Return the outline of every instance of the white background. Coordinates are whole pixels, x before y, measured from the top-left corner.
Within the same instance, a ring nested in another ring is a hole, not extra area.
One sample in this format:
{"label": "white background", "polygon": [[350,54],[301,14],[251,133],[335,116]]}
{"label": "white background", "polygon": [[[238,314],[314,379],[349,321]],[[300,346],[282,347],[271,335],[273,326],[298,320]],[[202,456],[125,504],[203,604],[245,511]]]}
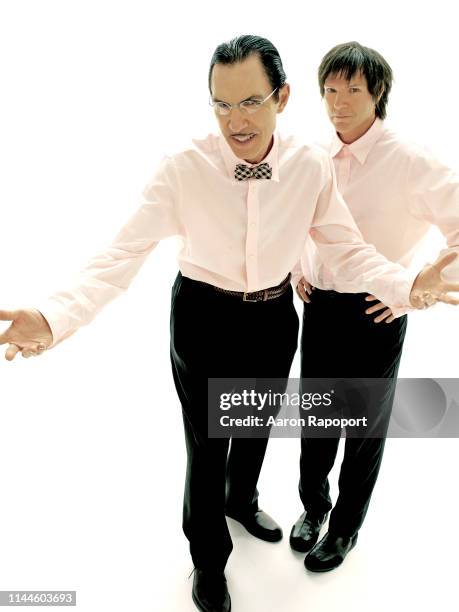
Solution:
{"label": "white background", "polygon": [[[278,124],[283,133],[295,132],[309,142],[330,132],[316,84],[316,69],[324,53],[337,43],[355,40],[381,51],[394,69],[395,81],[389,104],[389,124],[432,151],[457,171],[457,102],[459,98],[457,26],[452,2],[324,2],[193,2],[14,1],[0,1],[0,102],[1,308],[29,306],[66,285],[91,256],[107,245],[137,206],[139,195],[163,154],[217,128],[208,102],[207,75],[209,60],[217,44],[238,34],[253,33],[268,37],[279,49],[293,94]],[[180,530],[185,458],[181,417],[169,367],[169,294],[177,269],[173,239],[158,246],[124,295],[110,305],[87,327],[40,358],[3,360],[5,345],[0,352],[1,409],[0,414],[0,589],[77,589],[79,611],[193,611],[187,542]],[[260,481],[261,505],[282,523],[286,537],[278,546],[256,541],[231,521],[235,549],[226,568],[235,611],[385,611],[390,608],[457,609],[454,569],[457,563],[457,440],[388,440],[380,476],[359,542],[340,569],[325,575],[306,574],[300,557],[288,549],[288,532],[301,510],[296,490],[299,441],[272,439]],[[439,306],[427,312],[411,314],[400,375],[417,377],[457,377],[458,310]],[[421,260],[432,259],[442,243],[434,232]],[[300,373],[297,355],[291,375]],[[331,490],[336,497],[336,469]]]}

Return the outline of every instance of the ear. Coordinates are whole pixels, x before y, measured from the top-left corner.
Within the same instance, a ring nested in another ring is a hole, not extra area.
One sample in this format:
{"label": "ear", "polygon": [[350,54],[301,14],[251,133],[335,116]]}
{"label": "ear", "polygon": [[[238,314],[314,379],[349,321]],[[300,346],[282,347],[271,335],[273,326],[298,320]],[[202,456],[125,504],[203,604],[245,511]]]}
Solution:
{"label": "ear", "polygon": [[279,97],[278,104],[277,113],[281,113],[284,109],[288,101],[290,94],[290,85],[286,82],[279,90]]}

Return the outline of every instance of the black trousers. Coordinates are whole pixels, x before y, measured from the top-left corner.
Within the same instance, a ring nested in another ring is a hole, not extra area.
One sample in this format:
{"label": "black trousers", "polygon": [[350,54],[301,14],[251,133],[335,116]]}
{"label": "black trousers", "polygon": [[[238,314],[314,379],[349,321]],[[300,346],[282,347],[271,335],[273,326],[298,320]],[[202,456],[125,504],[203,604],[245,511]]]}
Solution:
{"label": "black trousers", "polygon": [[292,361],[297,347],[299,322],[293,303],[293,293],[291,287],[281,297],[263,302],[245,302],[238,298],[219,293],[212,288],[188,278],[179,273],[172,290],[171,316],[171,360],[175,385],[181,402],[187,453],[187,464],[183,512],[183,530],[190,543],[190,552],[196,568],[223,570],[233,547],[225,516],[225,508],[237,515],[244,515],[258,509],[258,492],[256,486],[267,446],[268,438],[230,439],[208,438],[208,378],[283,378],[287,381]]}
{"label": "black trousers", "polygon": [[[407,315],[396,319],[391,323],[374,323],[374,316],[365,315],[365,309],[376,303],[364,301],[366,294],[343,294],[315,289],[312,294],[310,304],[304,304],[303,324],[301,344],[301,376],[305,378],[388,378],[387,385],[388,392],[377,410],[379,417],[379,433],[382,419],[385,423],[381,430],[386,431],[392,408],[397,376],[407,324]],[[346,438],[344,456],[339,475],[339,497],[330,515],[329,532],[336,535],[351,536],[357,533],[364,520],[382,461],[385,441],[385,433],[378,437]],[[323,514],[332,509],[328,477],[336,458],[341,430],[333,438],[301,438],[300,480],[299,491],[304,508],[314,514]],[[347,414],[363,413],[362,406],[348,406]]]}

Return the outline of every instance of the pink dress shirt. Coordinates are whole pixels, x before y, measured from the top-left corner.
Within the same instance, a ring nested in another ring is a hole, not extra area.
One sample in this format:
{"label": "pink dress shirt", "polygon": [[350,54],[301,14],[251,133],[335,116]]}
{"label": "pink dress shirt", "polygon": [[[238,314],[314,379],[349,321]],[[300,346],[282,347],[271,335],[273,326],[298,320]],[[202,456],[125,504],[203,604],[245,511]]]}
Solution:
{"label": "pink dress shirt", "polygon": [[[339,189],[366,242],[372,244],[388,259],[409,269],[415,253],[433,223],[446,237],[448,247],[442,253],[454,250],[459,251],[459,177],[418,146],[403,140],[387,127],[381,119],[377,118],[369,130],[360,138],[349,145],[344,144],[335,132],[331,142],[326,148],[333,159]],[[357,279],[350,282],[333,270],[324,259],[312,240],[308,238],[306,248],[301,259],[301,267],[304,277],[314,286],[323,289],[333,289],[340,292],[361,292],[361,285]],[[396,316],[406,313],[411,308],[396,308],[394,303],[393,311]],[[293,282],[299,280],[298,267]]]}
{"label": "pink dress shirt", "polygon": [[143,192],[140,205],[107,248],[89,260],[79,274],[75,285],[55,293],[36,306],[47,320],[53,333],[53,346],[75,332],[80,326],[88,324],[105,305],[126,290],[148,256],[161,239],[175,235],[182,239],[178,261],[183,276],[231,290],[251,292],[279,284],[299,260],[309,233],[323,260],[338,275],[361,290],[374,292],[381,299],[407,306],[414,276],[398,265],[390,263],[371,246],[365,243],[337,189],[333,166],[329,155],[319,148],[297,143],[292,137],[284,138],[275,133],[272,148],[264,160],[272,165],[272,180],[252,178],[239,183],[234,177],[235,164],[244,162],[236,157],[222,135],[210,135],[202,140],[194,140],[187,149],[164,159]]}

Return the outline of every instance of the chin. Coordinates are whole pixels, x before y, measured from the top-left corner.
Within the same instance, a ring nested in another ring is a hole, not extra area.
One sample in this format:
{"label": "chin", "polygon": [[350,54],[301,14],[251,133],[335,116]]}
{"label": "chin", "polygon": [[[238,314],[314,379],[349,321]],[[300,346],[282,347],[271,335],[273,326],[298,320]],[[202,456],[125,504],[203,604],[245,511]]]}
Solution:
{"label": "chin", "polygon": [[[236,149],[236,148],[230,145],[233,152],[235,156],[242,160],[248,161],[246,160],[249,160],[258,159],[260,155],[258,151],[250,150],[245,151]],[[248,163],[257,163],[255,162],[251,162],[251,161]]]}
{"label": "chin", "polygon": [[[255,151],[246,153],[244,159],[246,160],[250,160],[250,163],[255,163],[253,164],[261,163],[256,160],[259,160],[261,158],[261,154],[259,152]],[[254,160],[256,161],[251,161]]]}
{"label": "chin", "polygon": [[335,118],[334,121],[335,124],[341,124],[349,126],[350,119],[348,118]]}

